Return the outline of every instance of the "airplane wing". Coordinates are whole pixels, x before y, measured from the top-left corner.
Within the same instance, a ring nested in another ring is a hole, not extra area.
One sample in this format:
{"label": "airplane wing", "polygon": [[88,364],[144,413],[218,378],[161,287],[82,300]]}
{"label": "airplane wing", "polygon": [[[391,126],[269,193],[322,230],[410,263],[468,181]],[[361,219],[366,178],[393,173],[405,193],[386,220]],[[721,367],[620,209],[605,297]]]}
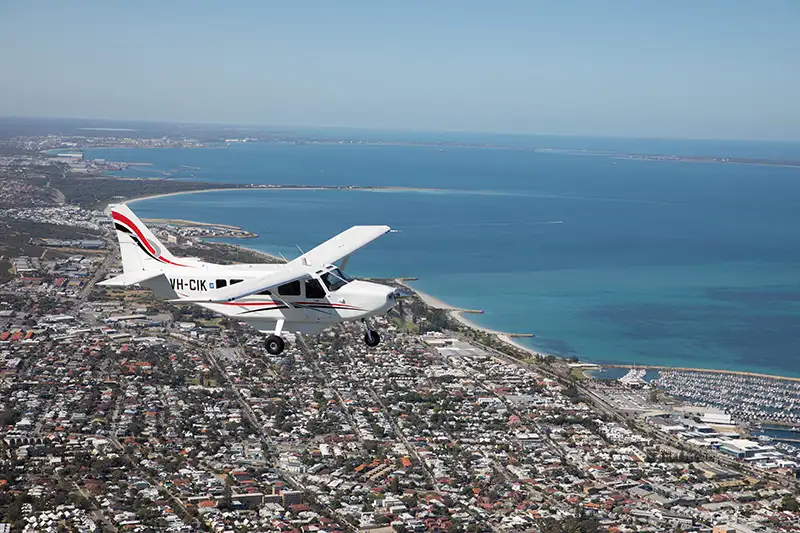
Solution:
{"label": "airplane wing", "polygon": [[181,303],[225,303],[288,283],[309,277],[310,273],[307,266],[289,264],[282,267],[259,278],[250,279],[221,289],[210,291],[208,295],[188,298],[176,298],[169,301]]}
{"label": "airplane wing", "polygon": [[294,281],[308,278],[313,271],[317,268],[332,264],[356,251],[391,230],[390,226],[353,226],[283,266],[277,270],[259,278],[248,280],[220,289],[210,292],[208,296],[204,296],[188,298],[177,298],[170,301],[185,303],[224,303],[229,302]]}
{"label": "airplane wing", "polygon": [[391,230],[389,226],[382,225],[380,226],[353,226],[311,250],[289,263],[290,265],[297,263],[306,267],[312,266],[319,267],[332,264],[358,250]]}

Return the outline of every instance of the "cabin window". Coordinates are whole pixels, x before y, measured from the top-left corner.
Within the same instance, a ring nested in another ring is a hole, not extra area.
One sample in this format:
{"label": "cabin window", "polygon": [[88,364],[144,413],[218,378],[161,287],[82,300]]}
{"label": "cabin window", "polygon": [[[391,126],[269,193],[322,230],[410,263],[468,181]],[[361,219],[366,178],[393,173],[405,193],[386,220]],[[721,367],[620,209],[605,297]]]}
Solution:
{"label": "cabin window", "polygon": [[257,293],[255,294],[260,295],[271,296],[271,294],[270,290],[264,290]]}
{"label": "cabin window", "polygon": [[324,289],[317,279],[311,279],[307,280],[305,284],[306,298],[318,299],[325,298],[326,294]]}
{"label": "cabin window", "polygon": [[283,296],[299,296],[301,293],[301,288],[300,281],[294,281],[289,283],[282,285],[278,287],[278,293]]}
{"label": "cabin window", "polygon": [[240,279],[231,279],[230,281],[230,285],[234,285],[235,284],[240,283],[244,280]]}
{"label": "cabin window", "polygon": [[215,283],[215,288],[219,289],[227,286],[227,280],[223,279],[217,279]]}

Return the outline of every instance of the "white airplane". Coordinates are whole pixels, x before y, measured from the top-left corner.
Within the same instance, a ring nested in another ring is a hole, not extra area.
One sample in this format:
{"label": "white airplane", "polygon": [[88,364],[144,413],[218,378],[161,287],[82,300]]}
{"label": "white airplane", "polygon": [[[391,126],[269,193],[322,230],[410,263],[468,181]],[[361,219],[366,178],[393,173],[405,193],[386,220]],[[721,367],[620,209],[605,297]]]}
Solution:
{"label": "white airplane", "polygon": [[[190,258],[173,256],[125,204],[110,207],[118,238],[123,266],[123,274],[98,283],[105,286],[128,286],[137,285],[150,289],[156,297],[175,303],[190,303],[249,324],[260,332],[269,333],[265,347],[270,354],[280,354],[285,348],[282,331],[313,333],[339,322],[361,320],[365,326],[364,342],[371,347],[378,346],[381,337],[369,325],[368,318],[385,313],[395,305],[398,295],[394,289],[384,285],[352,279],[341,271],[351,254],[391,230],[388,226],[354,226],[286,264],[245,264],[221,265]],[[334,265],[341,260],[341,266]]]}

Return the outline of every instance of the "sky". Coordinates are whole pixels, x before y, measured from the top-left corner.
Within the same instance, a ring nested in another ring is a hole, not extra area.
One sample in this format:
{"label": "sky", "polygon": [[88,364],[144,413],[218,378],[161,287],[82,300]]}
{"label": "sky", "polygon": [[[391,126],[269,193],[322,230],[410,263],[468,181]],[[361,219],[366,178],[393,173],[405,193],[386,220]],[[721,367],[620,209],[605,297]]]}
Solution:
{"label": "sky", "polygon": [[800,140],[800,0],[656,0],[462,1],[249,1],[225,2],[140,0],[136,2],[1,0],[0,15],[0,116],[72,117],[236,124],[359,127],[363,128],[660,137]]}

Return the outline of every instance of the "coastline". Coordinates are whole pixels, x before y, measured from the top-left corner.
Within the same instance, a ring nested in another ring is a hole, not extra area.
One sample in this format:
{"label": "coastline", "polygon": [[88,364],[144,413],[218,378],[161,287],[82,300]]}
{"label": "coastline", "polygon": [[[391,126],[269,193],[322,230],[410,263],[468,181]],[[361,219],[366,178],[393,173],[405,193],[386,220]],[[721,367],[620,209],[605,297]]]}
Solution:
{"label": "coastline", "polygon": [[537,351],[520,343],[512,338],[512,333],[505,332],[481,326],[463,315],[469,311],[448,304],[442,300],[425,292],[415,288],[408,283],[396,278],[395,282],[417,295],[422,300],[424,304],[432,308],[446,311],[450,317],[465,327],[495,336],[504,343],[535,356],[544,356],[548,354]]}
{"label": "coastline", "polygon": [[[430,307],[443,310],[455,321],[467,328],[492,335],[504,344],[534,356],[552,355],[545,352],[540,352],[519,342],[507,333],[478,325],[464,314],[463,310],[449,304],[406,283],[402,284],[419,297]],[[449,190],[444,189],[409,188],[397,187],[326,187],[279,186],[273,187],[214,188],[183,191],[139,197],[124,201],[125,203],[168,196],[218,191],[263,189],[272,190],[413,190],[425,191],[430,190]],[[660,367],[666,370],[690,370],[700,372],[712,372],[737,375],[747,370],[728,370],[724,368],[687,368],[685,364],[673,367],[667,366]],[[229,243],[218,243],[239,247],[263,256],[273,262],[284,262],[285,259],[256,249]],[[748,372],[766,377],[777,379],[791,377],[778,374],[771,374],[755,372]],[[591,355],[586,355],[580,360],[593,363]],[[596,363],[603,367],[610,367],[619,365]],[[205,241],[211,244],[217,244],[212,241]],[[644,365],[631,365],[637,368]]]}
{"label": "coastline", "polygon": [[[484,327],[464,316],[467,312],[474,315],[483,311],[468,310],[453,306],[430,294],[418,289],[401,279],[395,279],[394,281],[416,295],[429,307],[447,312],[448,316],[467,328],[495,336],[502,343],[535,357],[543,357],[552,355],[566,361],[566,358],[557,355],[539,351],[524,345],[512,337],[515,334]],[[595,364],[601,368],[643,368],[658,371],[699,372],[738,376],[743,376],[799,382],[800,378],[796,377],[748,371],[707,368],[693,368],[677,366],[639,365],[609,363],[611,364],[595,363],[588,360],[581,362]],[[267,258],[272,263],[286,263],[287,259],[254,248],[232,243],[203,240],[207,244],[237,247]],[[186,191],[147,196],[124,201],[126,203],[141,200],[185,194],[216,191],[241,190],[246,188],[236,189],[229,188]],[[285,188],[269,188],[273,190],[319,190],[325,188],[287,187]],[[191,222],[195,224],[214,224],[198,222]]]}
{"label": "coastline", "polygon": [[254,253],[254,254],[263,256],[273,261],[281,264],[285,264],[287,262],[285,258],[268,253],[257,249],[237,244],[223,243],[216,243],[212,241],[204,241],[210,244],[221,244],[230,246],[234,246]]}
{"label": "coastline", "polygon": [[[554,154],[583,157],[605,157],[621,160],[717,164],[726,165],[741,165],[800,169],[800,161],[762,157],[700,156],[671,154],[667,153],[642,153],[592,149],[559,148],[483,143],[398,141],[376,140],[364,140],[357,144],[364,146],[387,146],[447,149],[474,149],[520,151],[541,154]],[[140,149],[140,146],[118,146],[87,146],[74,149],[79,151],[92,150],[124,150]],[[198,146],[189,146],[182,149],[218,149],[227,147],[227,143],[218,142],[205,142]],[[325,139],[312,139],[305,140],[304,145],[339,145],[340,141]],[[259,141],[255,140],[251,143],[271,144],[271,141]],[[298,144],[297,141],[274,143],[277,144]],[[45,151],[57,151],[60,149],[51,149]],[[138,166],[143,164],[133,163]]]}
{"label": "coastline", "polygon": [[181,191],[142,196],[124,200],[120,203],[128,204],[146,200],[161,198],[180,195],[198,193],[205,193],[219,191],[242,190],[250,190],[250,187],[241,187],[239,188],[214,188],[193,190]]}

